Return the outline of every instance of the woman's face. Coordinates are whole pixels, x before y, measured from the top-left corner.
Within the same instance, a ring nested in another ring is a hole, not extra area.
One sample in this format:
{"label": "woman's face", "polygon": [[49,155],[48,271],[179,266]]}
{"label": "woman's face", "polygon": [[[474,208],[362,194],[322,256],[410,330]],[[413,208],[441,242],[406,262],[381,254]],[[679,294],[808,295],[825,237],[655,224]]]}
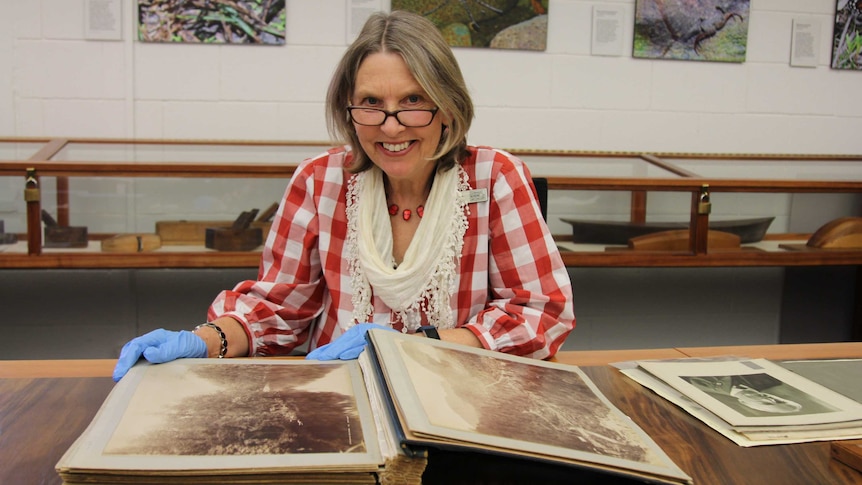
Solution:
{"label": "woman's face", "polygon": [[[445,122],[443,112],[437,112],[427,127],[405,127],[393,116],[388,116],[381,126],[365,126],[354,122],[354,127],[362,148],[373,162],[391,179],[408,179],[419,180],[430,175],[436,162],[428,159],[437,149]],[[357,73],[355,88],[351,97],[351,106],[381,109],[387,111],[431,109],[436,108],[409,70],[399,53],[372,53],[363,60]],[[402,115],[402,119],[407,119],[407,115]]]}

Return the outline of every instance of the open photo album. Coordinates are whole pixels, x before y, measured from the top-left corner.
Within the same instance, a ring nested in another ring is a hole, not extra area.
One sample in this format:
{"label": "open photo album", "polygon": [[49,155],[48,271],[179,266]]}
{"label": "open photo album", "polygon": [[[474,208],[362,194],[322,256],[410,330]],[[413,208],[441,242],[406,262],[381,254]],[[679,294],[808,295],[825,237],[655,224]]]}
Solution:
{"label": "open photo album", "polygon": [[64,483],[202,483],[421,483],[425,467],[437,451],[478,453],[576,473],[585,471],[655,483],[692,483],[642,429],[610,403],[578,367],[518,357],[394,332],[369,331],[367,348],[357,361],[322,361],[268,358],[232,359],[184,359],[156,366],[141,361],[116,385],[91,423],[56,465]]}

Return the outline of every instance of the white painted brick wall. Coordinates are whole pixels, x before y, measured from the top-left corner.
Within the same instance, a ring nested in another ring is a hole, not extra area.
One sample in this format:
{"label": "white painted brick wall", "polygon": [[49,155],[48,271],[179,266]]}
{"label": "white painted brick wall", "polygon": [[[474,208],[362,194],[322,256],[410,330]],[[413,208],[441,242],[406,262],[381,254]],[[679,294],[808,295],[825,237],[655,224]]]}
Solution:
{"label": "white painted brick wall", "polygon": [[[854,95],[862,84],[862,73],[829,69],[834,0],[752,0],[747,62],[738,64],[644,60],[629,56],[633,32],[634,0],[552,0],[547,52],[455,49],[478,109],[470,142],[509,148],[747,152],[862,153],[862,139],[855,130],[862,112],[862,96]],[[347,44],[347,3],[343,0],[289,0],[286,46],[216,46],[147,44],[134,41],[135,2],[124,3],[124,41],[85,41],[83,33],[84,0],[0,0],[4,14],[0,20],[0,136],[66,136],[328,140],[323,119],[323,99],[332,69]],[[625,54],[619,57],[590,56],[591,13],[594,5],[622,5],[627,19],[623,27]],[[821,22],[820,64],[816,69],[789,67],[792,18],[801,16]]]}

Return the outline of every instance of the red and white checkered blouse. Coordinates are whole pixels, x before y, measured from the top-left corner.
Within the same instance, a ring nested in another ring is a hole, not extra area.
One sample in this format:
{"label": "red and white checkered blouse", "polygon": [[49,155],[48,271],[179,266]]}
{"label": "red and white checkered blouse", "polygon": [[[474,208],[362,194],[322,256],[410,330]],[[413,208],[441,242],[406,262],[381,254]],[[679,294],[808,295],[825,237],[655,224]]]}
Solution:
{"label": "red and white checkered blouse", "polygon": [[[530,172],[521,160],[503,151],[485,147],[469,147],[470,156],[461,163],[472,189],[487,189],[486,201],[471,203],[455,294],[449,299],[456,327],[470,328],[485,348],[535,358],[552,357],[575,325],[571,284],[567,271],[544,220],[530,182]],[[228,315],[242,323],[249,337],[250,355],[284,355],[310,338],[309,350],[331,342],[352,324],[353,314],[351,279],[348,269],[346,195],[350,174],[342,169],[352,158],[349,147],[340,147],[303,162],[293,174],[265,244],[257,281],[242,281],[232,290],[220,292],[208,311],[209,320]],[[401,324],[382,300],[372,295],[373,314],[372,322],[402,330]]]}

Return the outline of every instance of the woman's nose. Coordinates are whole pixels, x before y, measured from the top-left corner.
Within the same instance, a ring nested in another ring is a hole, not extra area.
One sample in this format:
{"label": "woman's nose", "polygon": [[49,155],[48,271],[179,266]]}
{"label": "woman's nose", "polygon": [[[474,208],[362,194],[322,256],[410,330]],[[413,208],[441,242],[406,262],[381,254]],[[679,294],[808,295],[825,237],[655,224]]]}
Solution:
{"label": "woman's nose", "polygon": [[379,128],[388,136],[399,133],[404,130],[405,127],[397,120],[396,116],[388,116],[384,122]]}

